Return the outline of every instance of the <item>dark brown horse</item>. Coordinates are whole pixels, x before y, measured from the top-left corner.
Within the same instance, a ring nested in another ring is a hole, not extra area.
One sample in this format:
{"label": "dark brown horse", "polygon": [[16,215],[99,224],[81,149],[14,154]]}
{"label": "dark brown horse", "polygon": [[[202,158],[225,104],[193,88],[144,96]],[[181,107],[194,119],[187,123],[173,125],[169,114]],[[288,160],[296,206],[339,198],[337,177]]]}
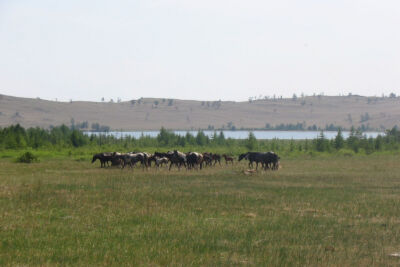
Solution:
{"label": "dark brown horse", "polygon": [[224,158],[227,166],[228,162],[231,162],[233,166],[234,160],[234,158],[230,156],[228,156],[225,154],[222,155]]}
{"label": "dark brown horse", "polygon": [[203,154],[203,161],[205,164],[205,166],[212,166],[212,164],[213,158],[211,153],[206,152],[204,153]]}
{"label": "dark brown horse", "polygon": [[111,152],[103,152],[105,153],[100,153],[93,155],[92,162],[93,163],[97,160],[99,160],[101,164],[101,168],[106,167],[106,163],[108,167],[109,165],[108,161],[109,162],[112,161],[113,157],[113,153]]}
{"label": "dark brown horse", "polygon": [[214,166],[215,166],[217,162],[218,162],[221,167],[221,155],[217,154],[211,154],[212,159],[214,162]]}

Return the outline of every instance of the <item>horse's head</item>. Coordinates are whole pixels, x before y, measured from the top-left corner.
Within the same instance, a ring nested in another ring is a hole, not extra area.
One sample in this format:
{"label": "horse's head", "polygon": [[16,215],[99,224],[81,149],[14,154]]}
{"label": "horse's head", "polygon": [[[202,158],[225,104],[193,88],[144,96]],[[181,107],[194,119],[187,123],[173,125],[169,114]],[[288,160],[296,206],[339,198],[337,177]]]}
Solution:
{"label": "horse's head", "polygon": [[98,159],[98,155],[97,154],[93,156],[91,164],[92,163],[93,163]]}
{"label": "horse's head", "polygon": [[249,153],[243,153],[245,154],[240,154],[238,160],[238,161],[242,161],[241,160],[246,158],[247,160],[247,154]]}

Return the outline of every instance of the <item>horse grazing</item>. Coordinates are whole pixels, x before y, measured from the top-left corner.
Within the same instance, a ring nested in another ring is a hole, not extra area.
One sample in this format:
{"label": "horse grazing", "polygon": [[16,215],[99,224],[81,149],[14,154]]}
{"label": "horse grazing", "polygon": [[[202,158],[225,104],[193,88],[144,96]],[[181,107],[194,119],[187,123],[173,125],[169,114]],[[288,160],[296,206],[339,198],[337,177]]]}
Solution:
{"label": "horse grazing", "polygon": [[92,163],[93,163],[97,160],[99,160],[101,164],[101,168],[106,167],[106,163],[108,167],[109,166],[108,162],[111,161],[112,161],[113,155],[113,153],[109,152],[106,152],[102,153],[94,154],[92,159]]}
{"label": "horse grazing", "polygon": [[234,158],[230,156],[228,156],[225,154],[222,155],[222,156],[225,160],[226,166],[228,163],[229,162],[233,163],[232,164],[232,166],[234,162]]}

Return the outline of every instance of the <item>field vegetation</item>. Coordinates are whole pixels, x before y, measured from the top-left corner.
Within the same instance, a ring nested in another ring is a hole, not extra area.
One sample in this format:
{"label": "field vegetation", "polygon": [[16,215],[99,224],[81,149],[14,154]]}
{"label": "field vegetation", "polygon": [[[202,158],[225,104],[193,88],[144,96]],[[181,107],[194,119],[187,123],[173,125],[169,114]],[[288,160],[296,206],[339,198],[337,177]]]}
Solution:
{"label": "field vegetation", "polygon": [[250,150],[259,151],[273,151],[286,156],[294,156],[303,154],[324,153],[336,154],[345,153],[356,154],[389,153],[397,151],[400,147],[400,132],[396,127],[386,131],[385,135],[374,138],[368,138],[359,131],[352,129],[349,138],[344,139],[339,128],[336,138],[331,140],[326,139],[322,130],[318,138],[311,140],[257,140],[251,131],[247,139],[243,140],[225,138],[223,132],[215,132],[211,138],[207,136],[200,130],[195,136],[187,132],[186,136],[181,136],[162,128],[157,137],[142,136],[138,138],[127,136],[119,138],[106,134],[94,135],[87,135],[76,129],[70,128],[65,125],[54,127],[49,130],[40,128],[30,128],[26,129],[17,124],[4,128],[0,128],[0,150],[4,153],[21,150],[46,151],[57,153],[68,151],[69,154],[81,151],[77,153],[90,153],[102,151],[142,151],[153,152],[157,150],[167,150],[178,149],[183,151],[216,152],[236,155]]}
{"label": "field vegetation", "polygon": [[[251,134],[247,140],[226,139],[219,133],[212,139],[203,135],[180,137],[163,130],[157,138],[119,139],[107,136],[88,136],[64,126],[46,130],[37,128],[25,129],[18,125],[0,130],[0,265],[104,265],[153,265],[157,266],[174,265],[186,266],[190,265],[315,266],[332,266],[399,265],[400,259],[388,255],[400,251],[400,173],[399,132],[394,128],[385,135],[375,139],[367,139],[358,133],[345,140],[339,136],[333,140],[327,140],[322,134],[318,139],[298,141],[288,140],[256,140]],[[91,164],[91,154],[101,151],[165,151],[174,148],[184,151],[209,151],[236,155],[247,150],[276,151],[281,157],[281,170],[249,172],[247,162],[205,168],[200,171],[196,170],[136,169],[100,168],[99,163]],[[18,163],[23,155],[35,158],[31,164]]]}
{"label": "field vegetation", "polygon": [[30,164],[15,163],[11,158],[0,159],[0,265],[182,265],[252,265],[299,266],[312,265],[335,266],[398,265],[400,260],[387,255],[399,251],[400,176],[399,155],[360,155],[288,158],[282,160],[282,168],[278,171],[261,171],[248,175],[243,171],[247,169],[246,163],[204,169],[200,171],[156,170],[121,170],[117,168],[101,168],[97,165],[91,165],[88,156],[83,159],[63,156],[54,157],[41,153],[41,162]]}

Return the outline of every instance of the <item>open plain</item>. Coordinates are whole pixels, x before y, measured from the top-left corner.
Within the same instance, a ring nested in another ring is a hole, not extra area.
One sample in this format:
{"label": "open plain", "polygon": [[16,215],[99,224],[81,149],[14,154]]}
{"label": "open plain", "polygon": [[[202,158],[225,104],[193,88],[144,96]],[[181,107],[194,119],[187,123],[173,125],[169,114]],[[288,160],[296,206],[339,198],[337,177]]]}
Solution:
{"label": "open plain", "polygon": [[139,167],[133,170],[112,168],[103,169],[87,160],[66,157],[42,159],[39,163],[27,164],[15,163],[9,158],[0,159],[0,265],[7,265],[137,265],[163,266],[168,265],[225,265],[334,266],[399,265],[400,259],[388,255],[400,251],[400,174],[399,155],[372,155],[367,156],[339,157],[329,156],[316,158],[306,157],[283,160],[283,166],[280,170],[245,174],[247,167],[245,163],[190,171],[173,169],[170,173],[167,169],[142,171]]}

